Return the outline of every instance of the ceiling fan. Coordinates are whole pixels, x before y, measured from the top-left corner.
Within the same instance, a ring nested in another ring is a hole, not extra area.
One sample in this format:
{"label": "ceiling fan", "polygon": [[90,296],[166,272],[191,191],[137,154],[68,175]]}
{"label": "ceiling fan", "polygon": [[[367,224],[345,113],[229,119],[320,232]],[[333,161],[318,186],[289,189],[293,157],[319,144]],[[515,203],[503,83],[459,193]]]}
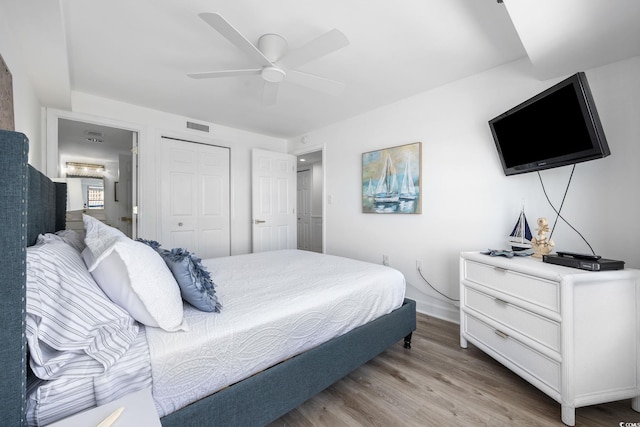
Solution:
{"label": "ceiling fan", "polygon": [[259,75],[264,81],[262,100],[263,105],[273,105],[276,101],[279,84],[284,81],[334,95],[340,94],[344,88],[345,84],[330,79],[293,69],[349,45],[349,41],[343,33],[336,29],[323,34],[297,49],[287,51],[287,42],[283,37],[277,34],[265,34],[259,38],[257,46],[253,44],[219,14],[213,13],[200,13],[199,17],[242,51],[256,63],[256,68],[202,72],[186,74],[191,78],[201,79],[253,75]]}

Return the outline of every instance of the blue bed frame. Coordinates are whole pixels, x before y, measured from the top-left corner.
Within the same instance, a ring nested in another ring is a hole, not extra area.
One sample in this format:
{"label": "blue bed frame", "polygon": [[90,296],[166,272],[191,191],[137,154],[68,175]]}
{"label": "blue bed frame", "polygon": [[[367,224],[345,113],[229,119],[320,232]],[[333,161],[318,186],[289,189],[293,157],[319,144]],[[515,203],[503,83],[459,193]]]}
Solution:
{"label": "blue bed frame", "polygon": [[[4,252],[0,260],[0,315],[2,322],[0,330],[0,366],[3,372],[0,376],[0,419],[5,426],[25,426],[25,400],[27,361],[25,330],[25,303],[26,247],[32,245],[39,234],[65,229],[66,185],[53,182],[28,164],[28,138],[20,133],[0,130],[0,245]],[[376,320],[215,393],[161,419],[164,427],[239,426],[263,426],[285,414],[391,346],[403,340],[406,348],[410,348],[411,333],[416,329],[416,306],[414,301],[406,299],[400,308]]]}

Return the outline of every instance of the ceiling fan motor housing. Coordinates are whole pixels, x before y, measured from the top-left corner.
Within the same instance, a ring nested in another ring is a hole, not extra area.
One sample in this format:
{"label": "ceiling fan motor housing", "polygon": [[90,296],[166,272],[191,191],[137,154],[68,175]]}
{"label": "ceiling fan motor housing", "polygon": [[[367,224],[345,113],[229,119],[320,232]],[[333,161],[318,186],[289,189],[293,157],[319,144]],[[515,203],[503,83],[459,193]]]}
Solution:
{"label": "ceiling fan motor housing", "polygon": [[[283,56],[287,48],[287,42],[283,37],[277,34],[263,34],[258,41],[258,48],[270,62],[274,63]],[[276,66],[267,66],[262,69],[261,74],[262,78],[268,82],[277,83],[282,82],[286,75],[284,70]]]}
{"label": "ceiling fan motor housing", "polygon": [[269,61],[273,63],[280,59],[281,59],[287,48],[287,43],[285,39],[281,36],[277,34],[264,34],[259,38],[258,43],[258,48]]}

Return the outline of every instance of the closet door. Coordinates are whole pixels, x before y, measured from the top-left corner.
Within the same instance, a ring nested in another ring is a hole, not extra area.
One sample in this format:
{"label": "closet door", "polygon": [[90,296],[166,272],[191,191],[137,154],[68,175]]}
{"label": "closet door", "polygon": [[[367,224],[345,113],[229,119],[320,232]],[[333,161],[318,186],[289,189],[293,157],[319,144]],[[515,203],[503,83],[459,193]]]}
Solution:
{"label": "closet door", "polygon": [[230,152],[228,148],[162,137],[160,164],[161,168],[160,189],[161,208],[160,219],[160,232],[162,248],[183,247],[203,259],[230,255]]}

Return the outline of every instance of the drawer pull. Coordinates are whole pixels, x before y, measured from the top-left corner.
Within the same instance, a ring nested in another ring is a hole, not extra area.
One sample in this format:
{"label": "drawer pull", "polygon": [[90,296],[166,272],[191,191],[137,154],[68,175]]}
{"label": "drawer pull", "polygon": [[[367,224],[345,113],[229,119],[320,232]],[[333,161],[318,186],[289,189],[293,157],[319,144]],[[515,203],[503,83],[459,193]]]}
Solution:
{"label": "drawer pull", "polygon": [[510,338],[509,337],[509,335],[501,331],[497,330],[495,330],[495,334],[504,339]]}
{"label": "drawer pull", "polygon": [[509,303],[506,301],[498,298],[494,298],[494,301],[499,304],[503,305],[507,305]]}
{"label": "drawer pull", "polygon": [[502,273],[506,273],[508,271],[507,269],[495,266],[492,268],[497,271]]}

